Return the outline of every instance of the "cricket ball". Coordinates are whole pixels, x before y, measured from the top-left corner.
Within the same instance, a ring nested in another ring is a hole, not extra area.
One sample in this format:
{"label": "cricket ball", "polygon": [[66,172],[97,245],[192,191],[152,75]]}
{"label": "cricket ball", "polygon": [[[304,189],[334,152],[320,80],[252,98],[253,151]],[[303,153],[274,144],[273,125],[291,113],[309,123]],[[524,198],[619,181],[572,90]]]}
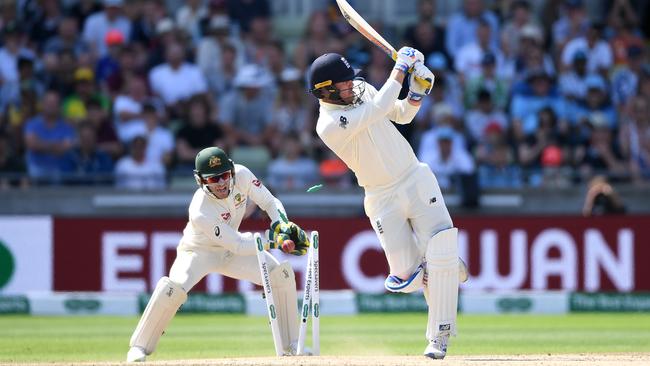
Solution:
{"label": "cricket ball", "polygon": [[288,253],[294,251],[295,247],[295,242],[294,244],[293,240],[288,239],[282,242],[282,251],[286,253]]}

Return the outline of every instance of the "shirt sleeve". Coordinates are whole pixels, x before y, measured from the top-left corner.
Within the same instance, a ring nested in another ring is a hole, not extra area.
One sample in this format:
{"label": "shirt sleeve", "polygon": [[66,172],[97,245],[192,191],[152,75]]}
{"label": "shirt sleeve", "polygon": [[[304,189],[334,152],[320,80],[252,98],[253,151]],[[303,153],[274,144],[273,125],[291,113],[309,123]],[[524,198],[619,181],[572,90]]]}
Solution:
{"label": "shirt sleeve", "polygon": [[387,117],[392,121],[399,124],[409,124],[413,119],[419,110],[421,105],[416,106],[412,105],[405,99],[401,100],[397,100],[394,105],[394,108],[388,113]]}
{"label": "shirt sleeve", "polygon": [[216,218],[207,217],[204,215],[198,215],[192,219],[193,224],[197,226],[205,235],[210,237],[215,246],[220,246],[234,253],[234,254],[243,256],[256,254],[256,246],[253,235],[251,232],[241,233],[234,229],[229,225],[221,220]]}
{"label": "shirt sleeve", "polygon": [[268,214],[272,222],[278,221],[282,219],[288,220],[288,217],[282,204],[264,185],[251,171],[244,167],[238,174],[237,179],[246,179],[246,184],[248,187],[248,196],[263,210]]}

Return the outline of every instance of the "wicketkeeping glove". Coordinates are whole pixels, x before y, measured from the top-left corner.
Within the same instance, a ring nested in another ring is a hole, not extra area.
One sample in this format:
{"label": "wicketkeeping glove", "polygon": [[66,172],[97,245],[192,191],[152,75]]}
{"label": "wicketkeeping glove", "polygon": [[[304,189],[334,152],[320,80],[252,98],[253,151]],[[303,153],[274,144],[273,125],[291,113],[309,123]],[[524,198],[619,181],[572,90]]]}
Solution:
{"label": "wicketkeeping glove", "polygon": [[271,229],[266,231],[266,237],[270,244],[270,249],[280,249],[286,252],[283,245],[286,240],[291,240],[294,244],[293,250],[287,252],[290,254],[297,255],[305,255],[310,244],[308,237],[304,231],[296,224],[290,221],[288,223],[277,221],[271,224]]}
{"label": "wicketkeeping glove", "polygon": [[[423,62],[417,61],[415,64],[409,79],[409,92],[408,99],[415,101],[421,101],[424,96],[429,94],[431,90],[434,83],[435,77],[433,73],[425,66]],[[428,80],[430,83],[429,87],[422,86],[416,79],[416,77],[424,80]]]}

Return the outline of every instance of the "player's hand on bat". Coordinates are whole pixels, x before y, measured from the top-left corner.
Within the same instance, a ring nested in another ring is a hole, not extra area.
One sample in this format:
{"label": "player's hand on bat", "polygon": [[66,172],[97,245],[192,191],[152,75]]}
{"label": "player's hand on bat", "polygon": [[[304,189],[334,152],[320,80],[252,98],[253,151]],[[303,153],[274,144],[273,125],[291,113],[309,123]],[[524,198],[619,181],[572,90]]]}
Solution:
{"label": "player's hand on bat", "polygon": [[402,71],[406,73],[411,69],[418,60],[423,61],[424,57],[421,52],[411,47],[402,47],[397,53],[396,63],[394,69]]}
{"label": "player's hand on bat", "polygon": [[[433,86],[435,78],[434,74],[425,66],[423,62],[415,62],[415,64],[412,72],[409,79],[409,99],[415,101],[420,101],[424,96],[429,94]],[[416,80],[416,78],[429,81],[429,85],[426,86]]]}

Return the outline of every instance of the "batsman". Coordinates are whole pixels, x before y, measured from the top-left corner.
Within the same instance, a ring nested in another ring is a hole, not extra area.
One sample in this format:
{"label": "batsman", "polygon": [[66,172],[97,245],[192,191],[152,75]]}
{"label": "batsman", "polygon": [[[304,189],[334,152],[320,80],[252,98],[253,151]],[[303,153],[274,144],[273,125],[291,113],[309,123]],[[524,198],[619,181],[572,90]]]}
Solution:
{"label": "batsman", "polygon": [[[404,47],[397,52],[396,63],[388,79],[379,91],[358,76],[360,70],[354,69],[344,57],[335,53],[324,54],[313,62],[309,70],[310,92],[319,100],[320,106],[316,132],[328,147],[341,158],[356,175],[359,184],[365,191],[364,208],[379,239],[390,268],[390,274],[384,283],[388,291],[409,293],[422,289],[428,304],[427,345],[424,352],[425,356],[436,359],[445,358],[449,336],[456,334],[456,315],[459,282],[468,279],[464,264],[458,257],[457,230],[453,224],[435,177],[427,165],[418,161],[410,145],[391,122],[402,124],[410,123],[420,107],[422,100],[430,91],[434,81],[434,74],[425,66],[423,54],[414,48]],[[398,100],[404,79],[409,75],[409,92],[406,100]],[[417,83],[415,78],[426,80],[430,83]]]}
{"label": "batsman", "polygon": [[[169,277],[163,277],[159,280],[130,340],[130,348],[127,355],[127,362],[142,362],[154,351],[161,336],[179,308],[187,300],[187,293],[207,274],[213,272],[237,279],[245,280],[261,285],[262,281],[256,254],[256,245],[252,232],[242,233],[238,231],[250,200],[266,212],[273,222],[265,237],[265,249],[278,249],[294,255],[304,255],[310,245],[307,235],[300,227],[288,220],[284,207],[255,176],[247,167],[232,162],[223,150],[217,147],[210,147],[200,151],[195,158],[194,176],[199,187],[194,194],[189,207],[189,219],[177,249],[177,256],[170,270]],[[271,284],[276,304],[282,347],[286,355],[293,355],[296,351],[299,330],[296,287],[294,272],[288,262],[281,263],[269,253],[265,252],[270,274]]]}

